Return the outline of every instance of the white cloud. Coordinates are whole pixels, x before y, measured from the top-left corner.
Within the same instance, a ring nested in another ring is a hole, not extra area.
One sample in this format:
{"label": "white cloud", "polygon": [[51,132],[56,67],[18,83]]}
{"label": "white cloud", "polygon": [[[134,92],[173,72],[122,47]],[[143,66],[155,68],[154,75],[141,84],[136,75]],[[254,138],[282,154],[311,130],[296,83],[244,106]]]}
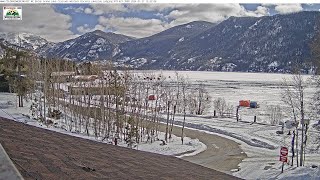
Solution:
{"label": "white cloud", "polygon": [[[144,37],[149,36],[167,29],[174,26],[183,24],[188,23],[194,21],[207,21],[216,23],[224,20],[232,16],[242,17],[243,16],[251,16],[258,17],[262,16],[269,15],[269,9],[265,7],[260,6],[259,5],[255,11],[248,11],[242,6],[238,4],[131,4],[126,6],[126,10],[122,9],[120,10],[127,11],[154,11],[154,14],[161,19],[143,19],[134,17],[130,18],[126,18],[117,16],[114,16],[110,18],[104,16],[100,16],[98,21],[101,29],[111,29],[118,33],[136,37]],[[162,10],[172,10],[169,14],[164,16]],[[108,7],[114,10],[119,9],[119,7],[112,7],[114,8]],[[169,22],[165,20],[170,20]]]}
{"label": "white cloud", "polygon": [[80,26],[76,28],[79,33],[82,34],[92,31],[91,27],[90,29],[88,25],[89,24],[85,24],[82,26]]}
{"label": "white cloud", "polygon": [[156,19],[148,19],[132,18],[114,17],[108,18],[101,16],[100,15],[99,20],[100,28],[103,28],[114,29],[116,33],[122,34],[135,37],[144,37],[149,36],[162,31],[168,28],[168,24],[161,21],[162,20]]}
{"label": "white cloud", "polygon": [[168,9],[172,9],[178,6],[181,6],[178,4],[128,4],[127,6],[129,11],[162,11]]}
{"label": "white cloud", "polygon": [[82,7],[75,8],[75,7],[70,6],[63,9],[66,10],[71,10],[75,12],[80,13],[84,11],[84,8]]}
{"label": "white cloud", "polygon": [[269,3],[262,3],[261,6],[266,7],[273,7],[279,4]]}
{"label": "white cloud", "polygon": [[[61,14],[55,11],[53,6],[49,5],[22,5],[23,11],[23,20],[19,21],[0,21],[0,32],[25,32],[34,34],[45,38],[50,41],[56,42],[65,40],[71,38],[75,37],[74,33],[70,30],[71,26],[71,18],[69,15]],[[2,16],[2,10],[0,15]]]}
{"label": "white cloud", "polygon": [[102,25],[98,24],[97,24],[94,29],[90,30],[92,31],[97,30],[105,31],[106,29],[107,28]]}
{"label": "white cloud", "polygon": [[258,6],[256,11],[254,12],[257,14],[264,16],[270,15],[269,10],[267,7],[259,6]]}
{"label": "white cloud", "polygon": [[302,4],[278,4],[280,5],[276,5],[275,9],[278,13],[283,14],[293,13],[302,11],[303,9],[301,5]]}
{"label": "white cloud", "polygon": [[124,6],[126,5],[123,4],[93,4],[91,5],[93,12],[93,14],[98,15],[106,14],[111,13],[116,13],[125,12],[129,10]]}
{"label": "white cloud", "polygon": [[88,14],[92,14],[93,12],[94,11],[90,8],[85,8],[84,11],[84,13]]}
{"label": "white cloud", "polygon": [[223,21],[224,20],[231,16],[241,17],[244,16],[253,16],[257,17],[265,15],[269,14],[268,13],[268,9],[263,7],[259,7],[256,11],[249,11],[247,10],[242,6],[238,4],[186,4],[175,8],[167,17],[173,20],[171,23],[171,26],[179,25],[193,21],[200,21],[198,20],[205,21],[214,22],[214,23]]}
{"label": "white cloud", "polygon": [[104,25],[97,24],[94,28],[90,28],[88,24],[84,24],[83,26],[79,26],[76,28],[77,30],[80,34],[83,34],[94,31],[95,30],[99,30],[103,31],[107,30],[106,27],[102,26]]}

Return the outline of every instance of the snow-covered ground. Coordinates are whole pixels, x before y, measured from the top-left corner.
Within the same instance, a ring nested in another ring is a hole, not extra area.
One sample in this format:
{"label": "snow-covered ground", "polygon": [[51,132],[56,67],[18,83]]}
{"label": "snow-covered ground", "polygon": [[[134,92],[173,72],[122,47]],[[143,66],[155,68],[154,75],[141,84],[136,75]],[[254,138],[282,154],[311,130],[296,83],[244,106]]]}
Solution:
{"label": "snow-covered ground", "polygon": [[[238,169],[233,169],[233,175],[246,179],[320,179],[320,143],[320,132],[314,128],[310,128],[308,136],[307,150],[305,167],[296,168],[296,162],[293,167],[287,164],[284,166],[284,173],[281,174],[281,168],[282,164],[279,160],[279,151],[282,145],[290,148],[291,135],[287,135],[290,129],[285,129],[284,135],[277,135],[276,131],[281,130],[281,126],[277,125],[274,126],[268,125],[268,117],[266,111],[268,105],[279,105],[284,106],[281,100],[281,83],[284,78],[290,80],[291,75],[277,74],[251,73],[199,72],[178,72],[189,77],[192,84],[196,84],[200,82],[204,83],[213,99],[220,97],[225,98],[227,102],[234,106],[238,105],[239,100],[246,99],[258,101],[260,108],[256,109],[248,109],[244,108],[240,109],[240,114],[243,120],[239,122],[232,118],[210,118],[214,109],[210,109],[207,117],[203,116],[189,116],[186,120],[186,127],[228,138],[239,143],[242,149],[249,156],[241,162]],[[144,146],[139,144],[138,149],[144,149],[147,151],[156,151],[165,154],[163,149],[153,150],[153,147],[148,145]],[[307,101],[312,96],[313,88],[306,88]],[[163,71],[163,75],[174,77],[175,71]],[[182,116],[177,115],[175,125],[182,125]],[[15,108],[4,109],[12,114],[17,115]],[[252,123],[254,114],[258,116],[257,123]],[[179,149],[181,147],[174,147],[171,154],[177,154],[178,150],[174,150],[175,148]],[[186,151],[190,151],[185,146],[180,146]],[[179,144],[180,138],[174,138],[177,142]],[[200,145],[197,150],[206,147]],[[311,168],[311,165],[316,165],[318,168]],[[311,76],[304,76],[305,80]],[[317,122],[312,121],[311,126]]]}
{"label": "snow-covered ground", "polygon": [[[284,135],[277,135],[275,131],[281,130],[281,126],[274,126],[257,124],[253,124],[249,122],[245,122],[241,121],[237,123],[235,119],[225,118],[215,118],[187,117],[186,122],[186,127],[192,129],[200,130],[212,134],[218,135],[235,141],[239,143],[242,150],[249,156],[241,162],[238,169],[234,169],[233,175],[246,179],[261,179],[284,178],[288,176],[280,175],[282,163],[279,161],[280,147],[284,146],[290,149],[290,144],[291,136],[286,134],[290,131],[286,128]],[[310,166],[315,165],[320,166],[320,151],[316,147],[320,145],[313,141],[317,139],[310,139],[307,145],[308,152],[314,152],[306,155],[306,165],[303,169],[313,174],[307,174],[311,177],[314,176],[318,177],[314,179],[320,179],[320,174],[317,175],[313,173],[319,173],[320,169],[307,168]],[[301,168],[296,168],[295,158],[294,160],[294,166],[285,165],[285,172],[288,171],[293,173],[302,171]],[[176,124],[181,125],[183,120],[183,116],[176,116]],[[316,138],[320,138],[320,133],[316,132]],[[304,174],[295,174],[296,178],[298,178]],[[289,151],[289,160],[291,156]]]}
{"label": "snow-covered ground", "polygon": [[[320,163],[320,131],[314,128],[309,128],[305,167],[295,168],[296,164],[292,167],[288,165],[284,166],[285,173],[281,174],[281,168],[282,164],[279,160],[280,148],[284,146],[291,150],[290,140],[291,141],[292,130],[290,131],[291,135],[287,135],[290,129],[285,129],[284,135],[277,135],[276,132],[282,130],[280,125],[271,126],[268,114],[268,106],[273,105],[280,105],[284,113],[286,111],[286,106],[281,100],[283,89],[283,80],[292,81],[292,75],[286,74],[248,73],[224,72],[207,72],[185,71],[178,71],[179,75],[183,75],[188,77],[193,86],[203,82],[213,99],[221,97],[228,103],[236,107],[240,100],[246,100],[257,101],[260,106],[258,109],[242,108],[239,111],[242,122],[236,122],[235,118],[211,118],[214,110],[213,105],[208,111],[207,116],[189,116],[186,120],[186,127],[203,131],[234,140],[240,144],[243,151],[247,154],[248,158],[244,159],[237,169],[233,169],[233,175],[246,179],[320,179],[319,169]],[[305,90],[306,105],[308,105],[315,90],[313,86],[309,86]],[[164,76],[174,78],[176,71],[151,71],[148,73],[162,73]],[[176,116],[176,125],[182,125],[183,120],[182,116]],[[290,114],[283,113],[284,117],[282,120],[286,120],[290,119]],[[302,79],[309,81],[311,75],[304,75]],[[255,115],[257,118],[257,123],[252,123]],[[310,168],[311,165],[317,165],[318,168]],[[311,121],[311,125],[318,123],[315,121]],[[145,73],[145,71],[138,71],[138,73]]]}
{"label": "snow-covered ground", "polygon": [[[250,109],[244,108],[240,109],[240,113],[242,121],[238,122],[233,118],[209,118],[213,113],[213,107],[210,109],[207,117],[187,117],[186,122],[186,127],[203,131],[221,136],[238,142],[248,157],[241,162],[238,169],[233,170],[233,175],[246,179],[320,179],[320,132],[316,129],[311,127],[308,134],[307,153],[306,158],[305,167],[296,168],[296,162],[293,167],[286,164],[284,167],[284,173],[281,174],[281,170],[282,162],[279,161],[280,147],[285,146],[290,150],[291,135],[287,135],[290,129],[285,129],[284,135],[277,135],[275,131],[282,130],[280,125],[273,126],[264,124],[269,124],[268,116],[266,112],[268,105],[279,105],[284,109],[284,105],[281,99],[283,79],[291,80],[291,75],[285,74],[246,73],[220,72],[203,72],[181,71],[178,74],[188,76],[192,84],[204,83],[213,99],[220,97],[225,98],[228,103],[237,106],[239,101],[245,99],[257,101],[261,107],[257,109]],[[313,87],[306,88],[306,100],[309,101],[314,91]],[[175,71],[162,71],[163,75],[174,77]],[[182,116],[176,116],[176,124],[181,125],[183,120]],[[255,115],[257,116],[257,123],[252,123]],[[307,80],[312,76],[306,75],[302,77]],[[318,123],[315,121],[311,121],[311,125]],[[316,165],[318,168],[311,168],[311,165]],[[291,154],[289,151],[289,160]]]}
{"label": "snow-covered ground", "polygon": [[[177,71],[179,75],[182,75],[189,78],[191,84],[196,85],[200,83],[203,83],[208,91],[213,100],[220,97],[225,99],[227,103],[228,103],[234,107],[238,106],[240,100],[247,100],[256,101],[261,107],[257,109],[253,109],[241,108],[239,112],[241,117],[251,118],[247,120],[252,121],[256,114],[258,122],[268,122],[269,120],[267,115],[269,106],[274,105],[280,105],[283,111],[285,109],[284,104],[281,100],[283,89],[283,81],[285,78],[288,82],[292,82],[292,75],[288,74],[252,73],[228,72],[214,72],[192,71]],[[137,73],[154,72],[152,73],[158,74],[162,73],[168,79],[175,79],[176,73],[175,71],[137,71]],[[314,87],[307,87],[305,91],[305,99],[308,100],[313,96]],[[309,81],[312,76],[310,75],[303,75],[304,81]],[[211,107],[208,111],[208,114],[213,114],[214,109],[211,103]]]}
{"label": "snow-covered ground", "polygon": [[[39,127],[53,131],[73,136],[87,139],[101,142],[93,136],[88,136],[83,133],[79,133],[72,131],[70,132],[58,127],[50,126],[48,127],[42,124],[35,120],[29,118],[31,113],[30,108],[31,102],[26,102],[22,108],[16,107],[16,97],[14,94],[6,93],[0,93],[0,117],[3,117],[28,124],[34,126]],[[181,138],[173,135],[169,142],[165,145],[159,145],[162,143],[161,139],[164,139],[164,133],[159,133],[159,140],[152,143],[142,142],[133,148],[143,151],[151,152],[166,155],[177,155],[177,157],[181,157],[195,155],[207,149],[206,145],[201,142],[197,139],[192,139],[188,137],[184,137],[184,145],[181,144]],[[119,146],[127,147],[127,143],[123,142],[118,142]],[[104,141],[104,143],[110,143],[110,141]]]}

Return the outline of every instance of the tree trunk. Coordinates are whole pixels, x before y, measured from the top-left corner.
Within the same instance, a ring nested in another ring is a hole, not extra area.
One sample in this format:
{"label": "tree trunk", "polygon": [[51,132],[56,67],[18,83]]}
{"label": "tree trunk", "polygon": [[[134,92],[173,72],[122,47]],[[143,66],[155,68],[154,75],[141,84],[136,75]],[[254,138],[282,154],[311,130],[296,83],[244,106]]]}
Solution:
{"label": "tree trunk", "polygon": [[174,121],[176,110],[176,105],[174,105],[173,110],[173,114],[171,124],[169,136],[169,139],[173,138],[172,137],[172,133]]}
{"label": "tree trunk", "polygon": [[184,130],[185,126],[186,114],[186,109],[184,105],[184,109],[183,112],[184,110],[183,123],[182,130],[181,139],[183,145],[184,139]]}
{"label": "tree trunk", "polygon": [[170,101],[168,101],[167,104],[167,119],[166,126],[165,139],[166,143],[167,142],[168,130],[169,123],[169,119],[170,105]]}
{"label": "tree trunk", "polygon": [[300,159],[300,166],[303,166],[303,160],[304,162],[303,158],[304,144],[304,108],[303,110],[304,106],[303,97],[303,92],[301,92],[300,95],[301,99],[300,103],[301,111],[301,125],[302,129],[301,132],[302,130],[301,135],[302,139],[301,140],[301,144]]}
{"label": "tree trunk", "polygon": [[293,163],[295,154],[294,150],[295,136],[295,131],[293,131],[293,135],[291,143],[292,148],[291,149],[292,153],[291,166],[293,166]]}

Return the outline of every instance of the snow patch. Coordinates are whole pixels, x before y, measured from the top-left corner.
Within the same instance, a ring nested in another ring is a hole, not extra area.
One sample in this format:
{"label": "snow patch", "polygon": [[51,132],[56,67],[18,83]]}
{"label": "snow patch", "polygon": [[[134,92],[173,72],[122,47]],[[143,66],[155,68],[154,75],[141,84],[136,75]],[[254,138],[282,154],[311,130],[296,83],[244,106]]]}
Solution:
{"label": "snow patch", "polygon": [[184,41],[184,37],[181,38],[177,41],[182,42]]}

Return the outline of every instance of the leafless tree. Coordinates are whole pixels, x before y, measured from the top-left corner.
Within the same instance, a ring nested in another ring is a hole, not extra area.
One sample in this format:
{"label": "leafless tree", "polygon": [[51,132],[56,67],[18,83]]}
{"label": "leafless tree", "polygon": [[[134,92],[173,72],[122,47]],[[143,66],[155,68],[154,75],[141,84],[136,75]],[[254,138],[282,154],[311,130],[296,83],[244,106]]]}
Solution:
{"label": "leafless tree", "polygon": [[220,98],[218,98],[213,101],[214,109],[216,110],[220,117],[223,117],[226,111],[227,105],[227,104],[224,98],[218,97]]}
{"label": "leafless tree", "polygon": [[[300,162],[298,163],[298,126],[296,129],[296,143],[297,161],[297,165],[298,165],[302,166],[304,162],[304,156],[303,156],[305,148],[304,148],[306,141],[306,130],[307,128],[305,122],[306,109],[305,104],[305,93],[306,83],[303,77],[299,71],[296,74],[292,75],[292,77],[291,82],[289,82],[285,79],[283,83],[284,89],[282,96],[282,100],[287,106],[291,108],[291,114],[296,124],[300,123],[301,129],[301,133],[300,154]],[[300,121],[297,120],[300,119]]]}
{"label": "leafless tree", "polygon": [[211,105],[211,97],[206,89],[204,84],[203,83],[199,83],[196,87],[191,90],[192,92],[189,96],[189,110],[191,114],[194,114],[201,115],[207,110],[208,110]]}
{"label": "leafless tree", "polygon": [[184,132],[186,117],[186,110],[188,103],[187,104],[188,97],[187,93],[189,92],[190,84],[187,78],[183,77],[181,77],[181,91],[182,95],[183,109],[183,122],[181,136],[181,141],[183,145],[184,139]]}
{"label": "leafless tree", "polygon": [[267,107],[268,114],[269,116],[270,124],[275,125],[279,123],[283,117],[282,111],[280,105],[271,105]]}

